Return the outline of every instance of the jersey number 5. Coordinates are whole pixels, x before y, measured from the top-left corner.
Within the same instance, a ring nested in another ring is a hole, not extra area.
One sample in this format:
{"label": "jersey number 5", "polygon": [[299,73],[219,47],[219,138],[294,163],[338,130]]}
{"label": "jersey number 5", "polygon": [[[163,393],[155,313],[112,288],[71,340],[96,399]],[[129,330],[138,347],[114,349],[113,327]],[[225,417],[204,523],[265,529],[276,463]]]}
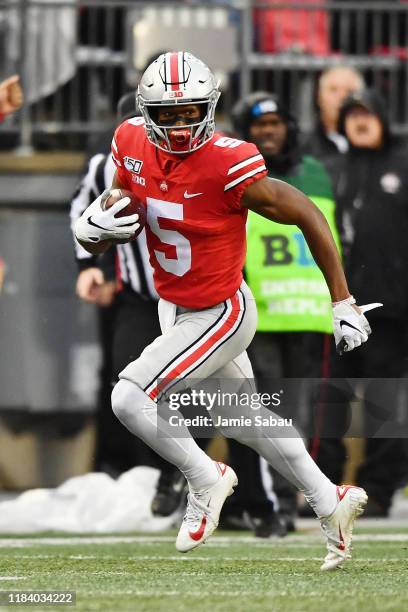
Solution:
{"label": "jersey number 5", "polygon": [[147,221],[151,230],[160,240],[164,244],[175,246],[176,254],[176,259],[166,257],[165,253],[161,251],[155,250],[155,255],[158,262],[163,269],[168,272],[180,277],[187,273],[191,267],[191,245],[187,238],[186,238],[177,231],[160,228],[159,221],[160,218],[183,221],[183,204],[159,200],[154,198],[147,197]]}

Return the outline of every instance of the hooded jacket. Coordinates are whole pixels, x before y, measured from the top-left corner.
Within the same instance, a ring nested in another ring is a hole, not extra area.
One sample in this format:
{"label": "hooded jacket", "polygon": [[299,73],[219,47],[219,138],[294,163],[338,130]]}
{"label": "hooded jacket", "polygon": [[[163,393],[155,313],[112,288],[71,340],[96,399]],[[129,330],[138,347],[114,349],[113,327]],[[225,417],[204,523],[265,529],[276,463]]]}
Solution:
{"label": "hooded jacket", "polygon": [[385,306],[376,313],[376,317],[397,320],[404,319],[408,311],[408,162],[406,145],[392,137],[384,103],[376,92],[367,90],[347,98],[340,114],[339,130],[344,132],[344,123],[348,112],[356,106],[362,106],[378,116],[383,126],[384,132],[383,144],[379,150],[350,147],[349,151],[338,160],[338,181],[335,187],[336,192],[338,223],[341,235],[346,274],[350,289],[355,295],[359,303],[382,302]]}

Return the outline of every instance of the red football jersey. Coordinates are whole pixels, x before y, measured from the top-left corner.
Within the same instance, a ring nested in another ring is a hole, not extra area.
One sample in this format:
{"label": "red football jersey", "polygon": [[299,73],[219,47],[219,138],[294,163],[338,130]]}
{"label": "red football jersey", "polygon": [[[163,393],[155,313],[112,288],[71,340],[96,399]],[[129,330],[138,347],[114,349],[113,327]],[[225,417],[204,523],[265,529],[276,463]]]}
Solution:
{"label": "red football jersey", "polygon": [[147,205],[147,217],[146,236],[156,289],[160,297],[183,307],[200,309],[210,307],[233,296],[242,282],[242,272],[246,251],[246,226],[247,210],[240,207],[241,196],[248,185],[267,174],[264,160],[255,145],[246,142],[216,134],[201,148],[184,156],[173,155],[162,151],[148,141],[145,132],[143,118],[134,118],[126,121],[117,128],[112,144],[112,155],[118,171],[118,177],[123,187],[132,191]]}

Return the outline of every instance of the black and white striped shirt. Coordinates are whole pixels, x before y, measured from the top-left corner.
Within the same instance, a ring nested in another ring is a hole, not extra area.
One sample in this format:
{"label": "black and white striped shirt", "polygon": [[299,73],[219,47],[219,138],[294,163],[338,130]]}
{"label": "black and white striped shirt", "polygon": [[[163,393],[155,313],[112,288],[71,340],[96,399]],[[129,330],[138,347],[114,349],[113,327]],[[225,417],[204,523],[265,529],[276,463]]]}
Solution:
{"label": "black and white striped shirt", "polygon": [[[147,248],[145,231],[142,231],[136,239],[128,243],[116,246],[121,279],[125,286],[145,298],[157,300],[158,295],[154,287],[153,276],[153,270],[149,262],[149,256]],[[80,183],[72,199],[70,213],[72,232],[75,222],[89,205],[107,188],[111,186],[114,174],[116,169],[112,159],[111,155],[97,154],[90,159],[87,171]],[[79,244],[74,235],[76,257],[80,270],[97,265],[97,258],[89,253]]]}

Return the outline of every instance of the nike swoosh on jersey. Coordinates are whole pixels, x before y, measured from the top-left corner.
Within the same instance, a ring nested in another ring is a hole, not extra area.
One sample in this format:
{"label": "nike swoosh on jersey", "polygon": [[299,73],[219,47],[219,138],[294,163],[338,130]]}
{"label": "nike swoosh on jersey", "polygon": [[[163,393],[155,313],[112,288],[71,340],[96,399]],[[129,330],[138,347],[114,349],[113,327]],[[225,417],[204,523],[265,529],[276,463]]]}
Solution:
{"label": "nike swoosh on jersey", "polygon": [[350,323],[344,320],[341,320],[339,324],[341,329],[342,328],[344,324],[345,325],[360,332],[361,333],[363,333],[362,330],[356,327]]}
{"label": "nike swoosh on jersey", "polygon": [[184,193],[184,198],[188,199],[193,198],[199,196],[204,194],[202,192],[198,193],[195,193],[189,194],[186,189],[186,191]]}
{"label": "nike swoosh on jersey", "polygon": [[205,515],[202,518],[200,525],[198,530],[194,532],[189,531],[189,535],[194,541],[198,541],[203,537],[205,528],[207,521],[207,519]]}

